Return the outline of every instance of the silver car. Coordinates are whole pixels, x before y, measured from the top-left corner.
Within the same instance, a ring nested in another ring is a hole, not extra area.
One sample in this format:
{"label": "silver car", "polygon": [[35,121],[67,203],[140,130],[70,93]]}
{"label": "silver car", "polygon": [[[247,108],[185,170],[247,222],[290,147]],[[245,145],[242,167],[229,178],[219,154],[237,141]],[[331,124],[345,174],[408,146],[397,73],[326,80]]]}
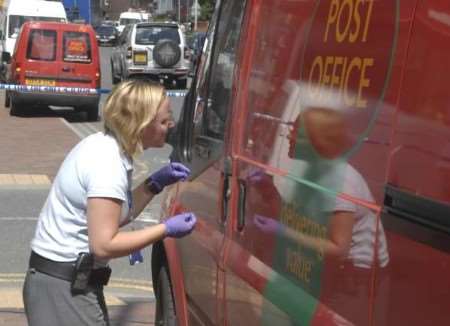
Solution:
{"label": "silver car", "polygon": [[124,79],[142,77],[162,81],[165,85],[170,86],[175,82],[177,88],[186,88],[190,64],[189,55],[190,53],[186,45],[185,37],[180,27],[177,23],[167,22],[146,22],[126,26],[119,38],[117,46],[113,52],[111,58],[111,63],[112,79],[113,83],[117,83]]}

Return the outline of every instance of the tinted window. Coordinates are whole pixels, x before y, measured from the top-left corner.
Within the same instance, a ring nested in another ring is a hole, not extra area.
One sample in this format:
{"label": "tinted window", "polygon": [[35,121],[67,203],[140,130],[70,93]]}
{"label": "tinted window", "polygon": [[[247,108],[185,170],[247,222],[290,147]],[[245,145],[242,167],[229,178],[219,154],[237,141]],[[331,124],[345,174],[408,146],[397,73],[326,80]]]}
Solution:
{"label": "tinted window", "polygon": [[8,36],[14,38],[18,35],[20,28],[25,22],[30,21],[50,21],[63,22],[66,20],[62,18],[53,17],[49,17],[29,16],[24,16],[10,15],[9,18],[9,29]]}
{"label": "tinted window", "polygon": [[33,29],[30,32],[27,48],[27,59],[46,61],[54,61],[56,56],[56,31],[52,30]]}
{"label": "tinted window", "polygon": [[63,60],[67,62],[74,62],[89,63],[92,61],[91,54],[91,45],[88,33],[76,32],[64,32],[63,39],[63,50],[64,55]]}
{"label": "tinted window", "polygon": [[138,44],[145,45],[152,44],[156,44],[159,40],[164,39],[169,39],[173,41],[178,44],[180,43],[180,38],[178,33],[178,29],[176,26],[172,27],[160,26],[138,26],[136,29],[135,43]]}
{"label": "tinted window", "polygon": [[99,34],[114,34],[116,30],[113,26],[100,26],[96,28],[96,32]]}
{"label": "tinted window", "polygon": [[236,53],[243,13],[244,1],[227,2],[222,8],[221,17],[217,32],[216,45],[214,50],[208,96],[208,109],[204,118],[204,122],[206,129],[205,131],[208,136],[220,139],[224,139],[224,132],[226,120],[230,107],[232,95],[232,83],[236,57]]}

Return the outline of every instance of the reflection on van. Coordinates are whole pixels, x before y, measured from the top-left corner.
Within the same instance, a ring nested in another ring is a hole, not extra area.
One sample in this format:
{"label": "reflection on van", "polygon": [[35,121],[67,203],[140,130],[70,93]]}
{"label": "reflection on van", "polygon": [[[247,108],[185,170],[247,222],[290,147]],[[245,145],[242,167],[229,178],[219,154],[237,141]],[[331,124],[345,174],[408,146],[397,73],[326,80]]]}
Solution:
{"label": "reflection on van", "polygon": [[450,13],[450,2],[443,0],[419,1],[324,1],[314,0],[292,1],[274,0],[256,1],[229,0],[217,2],[198,67],[185,101],[176,135],[171,140],[173,159],[188,165],[192,172],[190,180],[167,190],[163,201],[162,218],[186,211],[197,214],[197,227],[191,235],[180,240],[163,240],[152,248],[152,272],[157,306],[155,323],[176,319],[179,325],[355,325],[394,326],[450,325],[450,314],[444,312],[450,300],[450,194],[449,190],[450,85],[450,25],[443,22]]}

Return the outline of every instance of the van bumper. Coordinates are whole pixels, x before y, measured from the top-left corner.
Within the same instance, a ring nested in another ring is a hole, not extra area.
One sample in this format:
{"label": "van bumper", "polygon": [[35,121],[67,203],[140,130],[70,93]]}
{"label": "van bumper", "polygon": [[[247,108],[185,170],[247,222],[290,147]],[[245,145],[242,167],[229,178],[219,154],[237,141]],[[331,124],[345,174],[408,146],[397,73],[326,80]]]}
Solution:
{"label": "van bumper", "polygon": [[87,94],[72,94],[50,93],[36,93],[30,92],[8,91],[9,95],[14,102],[21,105],[39,105],[46,106],[50,105],[57,106],[83,107],[94,106],[98,105],[100,98],[100,94],[89,95]]}

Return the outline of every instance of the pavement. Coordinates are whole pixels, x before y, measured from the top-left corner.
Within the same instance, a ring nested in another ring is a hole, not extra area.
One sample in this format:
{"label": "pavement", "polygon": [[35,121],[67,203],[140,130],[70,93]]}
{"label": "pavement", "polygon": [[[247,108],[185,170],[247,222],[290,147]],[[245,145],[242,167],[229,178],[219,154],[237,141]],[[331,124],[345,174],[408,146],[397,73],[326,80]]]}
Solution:
{"label": "pavement", "polygon": [[[144,300],[130,299],[122,305],[109,305],[108,307],[110,318],[110,326],[133,326],[154,325],[154,304],[153,300],[142,301]],[[26,317],[23,308],[2,308],[0,311],[0,325],[19,326],[27,325]]]}

